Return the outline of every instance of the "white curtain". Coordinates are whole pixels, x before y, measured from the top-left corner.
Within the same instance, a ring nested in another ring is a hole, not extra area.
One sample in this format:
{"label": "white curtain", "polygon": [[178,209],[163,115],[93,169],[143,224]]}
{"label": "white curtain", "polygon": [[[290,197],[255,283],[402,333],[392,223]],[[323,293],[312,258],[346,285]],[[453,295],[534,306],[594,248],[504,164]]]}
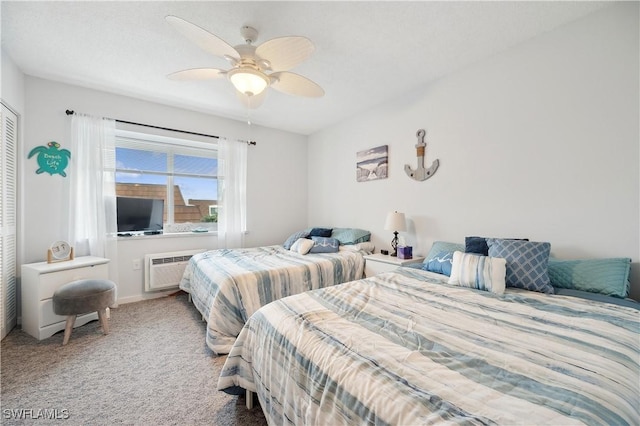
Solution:
{"label": "white curtain", "polygon": [[244,244],[244,234],[246,230],[246,186],[247,164],[247,143],[231,140],[219,140],[218,152],[219,181],[220,185],[218,199],[218,230],[219,248],[242,248]]}
{"label": "white curtain", "polygon": [[101,118],[78,114],[73,114],[71,122],[71,166],[70,170],[69,223],[70,241],[77,256],[88,255],[110,258],[110,276],[117,277],[117,228],[115,182],[115,121],[111,119]]}

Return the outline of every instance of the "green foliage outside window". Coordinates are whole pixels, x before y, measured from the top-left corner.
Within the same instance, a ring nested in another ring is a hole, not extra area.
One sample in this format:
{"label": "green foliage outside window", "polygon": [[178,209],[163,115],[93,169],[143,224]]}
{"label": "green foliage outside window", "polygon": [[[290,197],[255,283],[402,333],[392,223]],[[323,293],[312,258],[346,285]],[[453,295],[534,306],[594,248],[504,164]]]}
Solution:
{"label": "green foliage outside window", "polygon": [[202,218],[202,222],[218,222],[218,216],[217,212],[215,212],[211,214]]}

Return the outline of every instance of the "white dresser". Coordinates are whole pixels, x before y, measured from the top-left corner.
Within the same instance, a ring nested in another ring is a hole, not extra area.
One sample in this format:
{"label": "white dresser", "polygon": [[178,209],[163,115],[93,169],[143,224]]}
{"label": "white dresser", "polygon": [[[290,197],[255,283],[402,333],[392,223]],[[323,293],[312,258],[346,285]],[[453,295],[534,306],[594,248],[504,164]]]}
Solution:
{"label": "white dresser", "polygon": [[[102,279],[108,279],[108,265],[109,259],[90,256],[86,256],[67,261],[52,263],[42,262],[22,265],[21,270],[22,329],[32,336],[40,340],[50,337],[57,332],[65,329],[66,317],[57,315],[53,312],[52,297],[56,289],[63,285],[76,280],[93,278]],[[97,313],[93,312],[77,316],[75,328],[98,318]]]}

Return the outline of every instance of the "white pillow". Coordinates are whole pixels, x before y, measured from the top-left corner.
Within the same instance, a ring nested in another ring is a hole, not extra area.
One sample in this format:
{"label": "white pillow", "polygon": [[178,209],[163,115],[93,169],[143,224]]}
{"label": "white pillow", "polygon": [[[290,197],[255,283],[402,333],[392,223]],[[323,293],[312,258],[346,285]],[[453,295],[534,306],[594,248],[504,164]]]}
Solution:
{"label": "white pillow", "polygon": [[375,251],[375,247],[374,243],[370,242],[361,242],[363,243],[359,243],[350,245],[340,245],[339,248],[342,251],[363,251],[367,253],[367,254],[371,254]]}
{"label": "white pillow", "polygon": [[304,255],[308,253],[314,245],[314,241],[310,239],[304,238],[300,238],[294,242],[290,249],[290,250],[298,253]]}
{"label": "white pillow", "polygon": [[502,258],[497,258],[456,251],[453,254],[452,270],[448,283],[454,285],[473,288],[485,291],[489,291],[500,295],[504,293],[506,285],[505,281],[506,273],[506,260]]}

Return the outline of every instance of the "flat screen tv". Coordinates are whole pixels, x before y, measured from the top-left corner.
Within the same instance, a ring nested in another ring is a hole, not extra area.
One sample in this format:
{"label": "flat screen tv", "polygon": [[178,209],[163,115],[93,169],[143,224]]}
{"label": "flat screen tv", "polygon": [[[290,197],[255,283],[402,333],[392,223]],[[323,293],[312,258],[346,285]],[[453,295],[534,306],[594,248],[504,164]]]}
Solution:
{"label": "flat screen tv", "polygon": [[154,199],[127,197],[117,197],[117,227],[118,233],[144,231],[161,231],[163,228],[164,199]]}

